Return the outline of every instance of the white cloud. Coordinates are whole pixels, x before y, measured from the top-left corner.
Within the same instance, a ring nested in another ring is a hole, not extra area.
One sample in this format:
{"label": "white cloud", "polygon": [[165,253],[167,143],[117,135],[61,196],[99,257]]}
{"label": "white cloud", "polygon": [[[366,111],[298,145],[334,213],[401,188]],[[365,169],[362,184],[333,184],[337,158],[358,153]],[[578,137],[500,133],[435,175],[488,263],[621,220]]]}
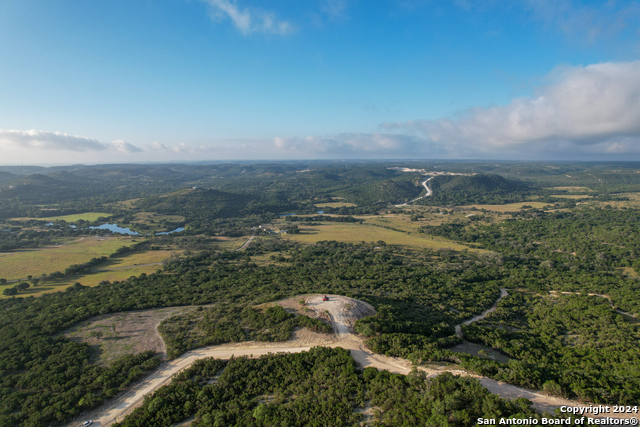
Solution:
{"label": "white cloud", "polygon": [[595,148],[606,153],[636,152],[640,133],[640,61],[615,63],[603,63],[580,67],[565,67],[556,70],[549,75],[550,84],[540,88],[535,97],[514,99],[509,105],[489,108],[472,108],[456,119],[420,120],[398,123],[386,123],[381,126],[384,130],[422,136],[428,144],[448,146],[451,151],[475,153],[491,152],[498,153],[503,149],[524,150],[535,147],[553,150],[553,144],[565,143],[575,148],[590,146],[589,153]]}
{"label": "white cloud", "polygon": [[189,145],[183,142],[173,146],[160,143],[156,141],[147,146],[147,151],[155,151],[171,153],[182,154],[186,154],[205,153],[209,152],[216,151],[213,147],[202,145],[195,146]]}
{"label": "white cloud", "polygon": [[246,35],[256,32],[271,33],[283,35],[287,34],[293,31],[293,26],[287,21],[277,19],[274,13],[247,7],[242,8],[237,5],[237,2],[230,0],[201,0],[211,6],[214,16],[217,20],[222,16],[227,16],[239,31]]}
{"label": "white cloud", "polygon": [[4,130],[0,129],[0,144],[11,146],[18,148],[54,150],[83,151],[100,151],[105,150],[109,147],[95,139],[91,138],[57,132],[42,131],[34,130]]}
{"label": "white cloud", "polygon": [[93,152],[114,151],[127,154],[132,153],[141,152],[141,149],[123,140],[116,140],[110,143],[103,143],[93,138],[66,134],[67,133],[33,130],[6,130],[0,129],[0,147],[26,150],[30,152],[48,150],[74,152]]}
{"label": "white cloud", "polygon": [[123,140],[117,140],[113,141],[112,146],[118,151],[125,153],[133,153],[140,152],[144,151],[142,149],[131,144]]}
{"label": "white cloud", "polygon": [[324,0],[321,4],[321,10],[327,15],[334,20],[346,18],[346,11],[348,4],[348,0]]}

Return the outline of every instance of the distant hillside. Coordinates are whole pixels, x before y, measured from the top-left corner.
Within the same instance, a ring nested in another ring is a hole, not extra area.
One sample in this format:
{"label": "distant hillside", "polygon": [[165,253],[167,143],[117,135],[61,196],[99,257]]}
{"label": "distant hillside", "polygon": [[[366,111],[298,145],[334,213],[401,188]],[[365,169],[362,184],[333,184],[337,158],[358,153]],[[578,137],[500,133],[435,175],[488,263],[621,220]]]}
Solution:
{"label": "distant hillside", "polygon": [[434,205],[456,205],[479,204],[500,204],[524,201],[531,192],[531,187],[524,182],[506,179],[498,175],[488,174],[479,174],[471,176],[456,176],[448,175],[435,177],[428,183],[433,191],[433,195],[418,202],[419,204]]}
{"label": "distant hillside", "polygon": [[220,218],[237,217],[247,215],[276,214],[290,211],[299,207],[287,200],[275,197],[259,196],[230,193],[211,189],[186,189],[164,196],[146,198],[138,202],[136,206],[144,210],[167,214],[184,216],[188,222],[197,222]]}
{"label": "distant hillside", "polygon": [[362,185],[337,192],[338,195],[344,197],[350,202],[356,203],[361,206],[368,206],[378,204],[394,204],[403,203],[417,197],[423,191],[424,187],[417,185],[414,181],[396,180],[387,180],[383,181]]}
{"label": "distant hillside", "polygon": [[10,181],[0,184],[0,199],[10,199],[19,198],[21,202],[56,203],[65,200],[75,199],[86,196],[91,194],[92,188],[84,180],[65,173],[64,177],[71,180],[65,180],[41,174],[34,174],[20,177],[18,176]]}
{"label": "distant hillside", "polygon": [[19,178],[19,176],[8,172],[4,172],[0,171],[0,184],[13,181]]}

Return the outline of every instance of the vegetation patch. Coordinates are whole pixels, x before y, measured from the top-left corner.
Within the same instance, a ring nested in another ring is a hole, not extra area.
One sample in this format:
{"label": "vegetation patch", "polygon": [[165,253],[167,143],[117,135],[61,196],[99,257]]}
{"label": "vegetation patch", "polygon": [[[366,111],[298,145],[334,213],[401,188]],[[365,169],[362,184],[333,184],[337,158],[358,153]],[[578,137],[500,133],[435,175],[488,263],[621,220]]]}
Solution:
{"label": "vegetation patch", "polygon": [[536,419],[540,424],[540,416],[531,407],[530,402],[502,399],[492,394],[475,379],[455,377],[447,373],[431,379],[420,373],[405,376],[369,368],[360,373],[347,350],[316,347],[307,352],[263,356],[258,359],[238,358],[226,362],[215,359],[202,359],[176,376],[170,384],[159,389],[145,400],[143,404],[115,427],[133,427],[143,425],[170,426],[194,416],[193,427],[233,425],[240,426],[329,425],[339,427],[357,427],[365,420],[364,410],[372,405],[376,408],[370,416],[373,425],[395,426],[458,426],[471,425],[479,418],[505,418]]}
{"label": "vegetation patch", "polygon": [[0,253],[0,273],[5,280],[25,279],[30,275],[38,278],[43,274],[50,274],[57,271],[62,272],[71,265],[85,263],[96,257],[107,256],[115,252],[119,247],[131,245],[131,238],[117,237],[84,237],[58,245],[30,250],[24,250],[8,253]]}
{"label": "vegetation patch", "polygon": [[276,341],[288,341],[295,327],[300,326],[308,328],[315,332],[332,333],[332,328],[328,324],[304,315],[295,315],[288,312],[281,306],[274,305],[263,311],[249,307],[231,306],[216,306],[209,308],[200,307],[188,313],[174,316],[162,322],[158,329],[162,335],[167,346],[167,354],[169,358],[174,358],[189,350],[208,345],[255,340],[271,342]]}

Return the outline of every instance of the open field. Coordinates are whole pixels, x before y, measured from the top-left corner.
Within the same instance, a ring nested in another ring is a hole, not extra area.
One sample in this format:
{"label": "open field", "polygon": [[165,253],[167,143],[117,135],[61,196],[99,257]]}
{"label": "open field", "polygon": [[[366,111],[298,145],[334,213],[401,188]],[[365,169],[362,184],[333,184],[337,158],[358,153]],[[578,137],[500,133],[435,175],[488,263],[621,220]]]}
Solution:
{"label": "open field", "polygon": [[480,205],[460,206],[463,208],[469,209],[474,207],[479,210],[484,209],[492,211],[501,212],[508,212],[521,210],[523,206],[529,206],[539,209],[549,205],[549,203],[535,202],[527,202],[515,203],[500,205]]}
{"label": "open field", "polygon": [[[133,252],[120,257],[114,258],[94,267],[91,273],[75,275],[47,282],[37,286],[32,286],[27,291],[20,292],[19,296],[39,296],[45,293],[63,291],[68,287],[78,282],[85,286],[96,286],[103,281],[122,281],[127,279],[132,276],[138,276],[143,273],[150,274],[161,268],[162,261],[175,254],[181,254],[183,251],[176,251],[162,250],[160,251]],[[17,282],[12,282],[0,286],[0,294],[0,298],[4,298],[1,293],[6,288],[15,286]],[[121,243],[115,247],[122,247]],[[57,271],[63,271],[65,267]],[[33,275],[38,276],[42,273]]]}
{"label": "open field", "polygon": [[112,215],[108,213],[92,212],[85,212],[87,213],[73,214],[69,215],[55,216],[36,218],[12,218],[12,220],[44,220],[52,222],[58,220],[63,220],[67,222],[75,222],[81,220],[92,222],[97,220],[101,217],[107,218]]}
{"label": "open field", "polygon": [[591,196],[587,195],[551,195],[550,197],[560,198],[573,199],[584,199],[591,198]]}
{"label": "open field", "polygon": [[108,256],[117,249],[131,244],[131,237],[100,237],[94,236],[77,239],[60,245],[40,248],[32,250],[23,250],[7,253],[0,253],[0,277],[10,280],[17,279],[22,279],[29,275],[38,276],[42,274],[50,274],[56,271],[62,271],[73,264],[80,264],[88,261],[95,257]]}
{"label": "open field", "polygon": [[322,203],[316,204],[314,205],[318,208],[330,207],[332,208],[347,207],[356,207],[357,205],[353,203],[347,202],[332,202],[328,203]]}
{"label": "open field", "polygon": [[573,192],[591,192],[595,190],[590,189],[592,188],[577,186],[559,186],[555,187],[549,187],[546,189],[555,190],[559,190]]}
{"label": "open field", "polygon": [[99,316],[79,323],[61,334],[74,341],[87,343],[91,347],[92,363],[105,365],[126,354],[136,354],[140,352],[150,350],[162,354],[166,358],[166,348],[157,330],[158,324],[166,318],[194,308],[188,307],[174,307],[169,308],[133,311]]}
{"label": "open field", "polygon": [[[151,265],[135,266],[125,267],[117,270],[99,271],[94,273],[75,275],[67,277],[30,288],[26,291],[20,292],[18,296],[40,296],[47,293],[62,291],[77,282],[81,283],[82,285],[91,287],[96,286],[101,282],[106,280],[110,282],[119,281],[123,281],[132,276],[138,276],[143,273],[150,274],[161,268],[161,264],[153,264]],[[5,288],[12,287],[16,284],[15,282],[0,286],[0,293]],[[1,298],[8,298],[0,294]]]}
{"label": "open field", "polygon": [[620,196],[629,198],[629,200],[623,201],[617,201],[613,200],[609,201],[589,200],[584,200],[579,203],[587,203],[596,206],[603,207],[609,205],[615,208],[623,208],[623,207],[639,209],[640,207],[640,192],[631,192],[629,193],[624,193],[616,194],[616,196]]}
{"label": "open field", "polygon": [[639,277],[638,273],[636,271],[633,267],[621,267],[620,270],[622,270],[623,274],[630,277]]}
{"label": "open field", "polygon": [[429,248],[434,249],[445,248],[455,250],[469,249],[475,251],[479,251],[478,249],[472,248],[437,237],[426,236],[421,234],[415,233],[409,234],[367,224],[339,223],[322,223],[321,225],[315,226],[299,226],[300,230],[300,234],[287,234],[285,238],[303,243],[311,244],[325,240],[334,240],[347,243],[374,242],[381,240],[390,245],[394,245],[401,246],[413,249],[420,249]]}

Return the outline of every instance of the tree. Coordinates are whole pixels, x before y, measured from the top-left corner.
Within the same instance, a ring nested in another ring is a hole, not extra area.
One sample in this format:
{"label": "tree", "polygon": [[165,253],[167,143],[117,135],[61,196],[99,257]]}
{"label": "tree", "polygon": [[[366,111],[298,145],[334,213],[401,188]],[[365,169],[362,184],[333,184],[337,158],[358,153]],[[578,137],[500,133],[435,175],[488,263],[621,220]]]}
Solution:
{"label": "tree", "polygon": [[16,295],[18,292],[17,288],[15,287],[11,288],[4,289],[3,294],[3,295],[10,296]]}
{"label": "tree", "polygon": [[26,282],[22,282],[17,285],[17,290],[22,291],[24,291],[30,287],[30,284]]}
{"label": "tree", "polygon": [[2,285],[6,284],[7,280],[3,278],[0,278],[0,285]]}

